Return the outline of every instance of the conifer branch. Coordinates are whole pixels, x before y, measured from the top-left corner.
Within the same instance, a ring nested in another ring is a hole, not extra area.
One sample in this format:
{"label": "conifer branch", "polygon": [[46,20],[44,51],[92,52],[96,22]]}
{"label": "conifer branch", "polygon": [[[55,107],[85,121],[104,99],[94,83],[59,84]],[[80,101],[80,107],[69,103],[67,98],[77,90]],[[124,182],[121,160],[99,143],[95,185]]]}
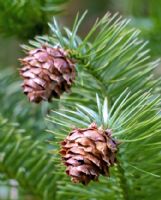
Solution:
{"label": "conifer branch", "polygon": [[6,175],[10,179],[16,179],[21,189],[25,190],[25,192],[34,196],[34,199],[52,199],[54,198],[57,185],[56,184],[56,177],[53,171],[55,167],[52,157],[48,153],[48,151],[44,144],[39,141],[35,141],[29,136],[24,136],[24,130],[20,129],[16,124],[9,123],[7,120],[0,117],[0,126],[1,130],[0,139],[0,172]]}
{"label": "conifer branch", "polygon": [[[148,163],[147,169],[152,169],[150,178],[153,182],[157,181],[156,177],[160,177],[161,173],[154,170],[153,165],[157,167],[157,163],[155,163],[160,157],[158,153],[159,149],[154,149],[150,151],[149,146],[152,142],[160,138],[160,121],[161,119],[159,113],[156,112],[160,106],[160,96],[156,97],[148,93],[141,95],[141,91],[133,95],[128,94],[126,90],[116,101],[110,109],[109,107],[108,115],[104,114],[106,111],[105,107],[99,103],[97,103],[98,107],[97,111],[81,105],[77,105],[75,112],[72,108],[70,110],[54,111],[53,115],[48,117],[55,124],[54,128],[54,136],[58,141],[62,140],[72,127],[81,127],[88,126],[93,120],[99,125],[104,124],[103,120],[103,116],[109,116],[106,119],[107,126],[103,128],[110,128],[112,131],[114,136],[122,142],[119,149],[118,164],[112,172],[112,179],[116,180],[116,184],[118,188],[117,193],[120,199],[130,199],[131,192],[133,191],[133,188],[138,187],[142,188],[146,185],[145,181],[143,186],[142,182],[138,182],[136,186],[134,181],[134,183],[128,182],[130,181],[135,180],[135,176],[146,177],[146,173],[151,173],[145,170],[144,173],[141,168]],[[145,158],[152,153],[156,154],[158,158],[155,162],[155,158],[149,161]],[[144,195],[145,200],[149,198],[145,194],[145,187],[144,190],[141,189],[134,194]],[[136,168],[140,168],[142,173],[138,171],[131,167],[131,159],[136,164]],[[156,193],[159,192],[158,188],[152,187],[147,185],[146,189],[154,191],[156,188]],[[111,185],[107,188],[112,191],[116,191],[114,185]],[[106,199],[107,192],[104,197],[103,195],[101,199]],[[144,154],[143,152],[147,151],[148,150],[150,154]],[[102,102],[98,97],[96,102]],[[76,186],[76,188],[80,188],[81,191],[81,186]],[[112,184],[110,180],[105,181]],[[90,191],[88,195],[92,198]],[[68,191],[68,187],[65,186],[66,190]],[[62,125],[59,123],[63,121]],[[96,187],[92,186],[97,190]],[[137,148],[134,147],[137,145]]]}
{"label": "conifer branch", "polygon": [[[98,93],[103,93],[103,96],[108,96],[111,102],[115,99],[128,87],[134,93],[141,89],[149,90],[153,87],[155,91],[161,82],[153,79],[152,71],[158,66],[158,60],[153,62],[150,61],[150,57],[146,48],[147,43],[139,39],[139,31],[132,28],[132,29],[128,27],[129,20],[124,20],[116,14],[112,16],[108,12],[101,20],[97,20],[87,35],[82,39],[76,35],[80,25],[86,15],[86,11],[78,21],[78,16],[75,21],[71,32],[68,28],[60,28],[56,20],[54,18],[53,24],[49,24],[53,34],[52,36],[46,36],[36,37],[36,41],[30,41],[30,46],[23,46],[27,49],[31,49],[34,47],[39,47],[44,44],[47,43],[52,46],[59,46],[67,50],[72,58],[76,59],[78,74],[78,79],[80,74],[85,86],[88,85],[89,79],[88,81],[84,79],[89,73],[89,78],[94,79],[98,86]],[[85,73],[84,77],[80,72]]]}
{"label": "conifer branch", "polygon": [[[156,95],[156,91],[160,89],[160,82],[158,79],[154,80],[152,73],[159,61],[151,62],[145,42],[139,40],[138,31],[128,27],[128,20],[124,20],[116,14],[112,16],[108,12],[102,19],[97,21],[83,40],[77,34],[78,29],[85,15],[79,19],[77,16],[71,32],[68,28],[60,28],[56,20],[50,25],[53,35],[37,37],[35,41],[30,41],[30,46],[23,46],[28,50],[39,47],[46,43],[52,47],[59,46],[69,52],[70,56],[76,60],[77,66],[77,79],[72,89],[72,94],[64,97],[59,101],[64,109],[54,110],[54,115],[48,117],[48,121],[53,122],[54,126],[50,131],[58,142],[64,139],[71,130],[72,126],[82,128],[86,127],[93,122],[96,122],[98,126],[103,126],[104,129],[111,128],[113,137],[121,141],[118,158],[120,166],[116,167],[116,171],[112,173],[113,176],[108,180],[105,178],[101,178],[99,184],[93,183],[86,189],[79,185],[73,187],[63,172],[64,168],[61,166],[58,174],[61,178],[57,183],[57,199],[62,198],[63,195],[72,200],[74,194],[80,199],[114,199],[115,192],[118,192],[118,197],[126,200],[131,198],[131,193],[135,199],[141,196],[146,200],[150,199],[155,194],[156,200],[160,190],[157,186],[160,180],[161,172],[158,163],[160,159],[160,143],[156,143],[160,140],[160,132],[161,128],[160,123],[161,118],[160,113],[160,95]],[[53,146],[58,152],[59,145],[54,143]],[[73,101],[77,104],[75,110],[73,107]],[[96,92],[98,93],[97,99],[94,97]],[[149,181],[147,184],[147,176]]]}
{"label": "conifer branch", "polygon": [[[114,135],[122,140],[124,144],[124,150],[120,159],[124,164],[130,167],[130,162],[125,160],[130,157],[129,152],[126,158],[126,151],[129,151],[126,147],[132,145],[130,149],[131,153],[134,152],[136,154],[135,142],[138,142],[140,146],[137,153],[141,152],[142,141],[145,143],[153,140],[160,135],[158,135],[160,128],[159,122],[160,118],[158,114],[156,114],[159,106],[160,97],[155,97],[146,91],[159,87],[160,81],[158,80],[153,80],[152,73],[153,69],[157,66],[158,61],[154,62],[150,62],[150,58],[148,54],[148,50],[145,49],[146,43],[138,39],[138,31],[133,29],[129,29],[127,25],[128,21],[124,20],[120,18],[116,19],[116,15],[110,18],[108,13],[106,16],[96,23],[84,40],[82,40],[76,35],[73,37],[73,41],[68,42],[72,34],[68,29],[65,29],[68,34],[67,37],[62,34],[56,22],[51,27],[54,34],[53,39],[49,38],[38,38],[37,41],[38,41],[37,45],[46,41],[51,45],[57,44],[66,49],[70,49],[71,56],[78,60],[78,72],[83,71],[80,80],[83,80],[83,86],[77,81],[73,91],[78,92],[80,87],[90,93],[89,97],[93,97],[93,90],[97,91],[102,96],[108,96],[108,100],[110,101],[110,114],[109,127],[114,131]],[[86,108],[78,106],[76,112],[69,110],[66,114],[58,112],[54,112],[55,114],[50,120],[59,125],[59,131],[58,130],[54,132],[55,137],[60,137],[60,132],[64,133],[64,136],[70,129],[71,125],[71,121],[73,121],[75,127],[80,127],[87,126],[92,120],[101,125],[103,124],[101,115],[95,111],[95,107],[85,102]],[[130,192],[135,184],[132,186],[129,185],[128,176],[122,169],[118,167],[119,171],[118,176],[122,190],[120,190],[120,196],[123,191],[123,199],[129,199]],[[131,93],[130,97],[124,95],[124,90],[128,87]],[[144,195],[144,199],[148,198],[141,189],[140,194]],[[97,32],[97,36],[92,42],[92,36],[96,34]],[[127,184],[128,192],[126,191],[124,181]],[[61,119],[60,121],[57,114],[61,114]],[[70,102],[71,98],[67,98],[67,102]],[[64,129],[60,129],[60,125],[62,125]],[[146,175],[144,174],[138,175],[143,177]],[[92,80],[95,76],[96,82]],[[88,76],[88,81],[84,78]],[[62,121],[62,117],[64,117],[63,124]],[[132,171],[136,175],[137,172]],[[112,185],[110,189],[114,189]]]}

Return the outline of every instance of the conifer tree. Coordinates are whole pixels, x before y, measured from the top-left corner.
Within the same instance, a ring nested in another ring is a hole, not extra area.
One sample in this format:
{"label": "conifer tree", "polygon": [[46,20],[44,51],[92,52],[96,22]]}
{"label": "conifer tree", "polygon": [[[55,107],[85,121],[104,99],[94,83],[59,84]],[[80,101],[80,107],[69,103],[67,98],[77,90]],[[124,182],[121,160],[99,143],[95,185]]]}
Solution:
{"label": "conifer tree", "polygon": [[18,182],[20,190],[18,199],[25,199],[28,194],[32,199],[55,200],[65,199],[74,200],[103,200],[107,199],[118,200],[131,200],[140,199],[149,200],[153,198],[160,200],[161,169],[160,164],[161,157],[160,150],[161,137],[160,90],[160,78],[154,78],[154,69],[158,66],[159,60],[152,61],[149,55],[149,51],[146,47],[147,43],[139,38],[139,30],[129,27],[129,20],[122,18],[118,13],[114,14],[107,12],[102,18],[98,19],[82,39],[79,35],[79,28],[88,12],[85,12],[81,15],[77,14],[71,29],[63,26],[54,18],[52,23],[48,23],[52,34],[39,36],[22,46],[24,51],[30,56],[21,58],[22,66],[20,73],[24,81],[22,89],[31,102],[24,97],[25,105],[37,103],[38,110],[47,101],[49,101],[48,113],[46,117],[47,129],[43,131],[47,136],[48,142],[33,130],[26,127],[28,133],[24,132],[22,125],[13,124],[2,117],[0,119],[1,130],[0,139],[0,173],[3,174],[5,180],[14,179]]}

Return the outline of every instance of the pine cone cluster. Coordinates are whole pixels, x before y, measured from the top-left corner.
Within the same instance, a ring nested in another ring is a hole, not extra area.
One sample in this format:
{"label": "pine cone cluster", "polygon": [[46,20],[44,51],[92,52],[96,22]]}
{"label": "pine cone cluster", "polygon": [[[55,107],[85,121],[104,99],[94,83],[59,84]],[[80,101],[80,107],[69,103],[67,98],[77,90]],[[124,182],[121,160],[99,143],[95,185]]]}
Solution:
{"label": "pine cone cluster", "polygon": [[28,97],[31,102],[39,103],[43,100],[47,101],[51,101],[52,97],[59,98],[62,93],[65,92],[69,91],[70,88],[75,78],[75,67],[74,62],[70,59],[68,57],[68,53],[64,50],[60,48],[55,48],[47,46],[41,46],[43,47],[39,48],[29,51],[27,56],[25,58],[21,59],[20,60],[23,66],[20,70],[20,74],[24,80],[22,87],[24,92]]}
{"label": "pine cone cluster", "polygon": [[102,128],[98,128],[96,124],[92,123],[89,127],[90,128],[82,129],[77,128],[72,131],[61,144],[61,148],[60,153],[62,157],[64,163],[67,167],[66,171],[67,175],[71,176],[72,182],[77,183],[81,183],[86,185],[92,180],[97,181],[100,174],[104,176],[109,176],[109,167],[115,164],[116,162],[117,143],[111,136],[111,130],[103,130]]}

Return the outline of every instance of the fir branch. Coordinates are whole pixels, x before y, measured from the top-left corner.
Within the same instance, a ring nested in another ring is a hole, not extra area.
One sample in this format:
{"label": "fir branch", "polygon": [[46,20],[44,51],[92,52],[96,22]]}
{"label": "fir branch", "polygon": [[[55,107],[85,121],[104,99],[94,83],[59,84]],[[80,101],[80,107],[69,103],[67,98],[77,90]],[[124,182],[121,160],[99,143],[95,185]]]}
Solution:
{"label": "fir branch", "polygon": [[[70,110],[66,109],[59,110],[59,112],[53,111],[54,115],[49,117],[51,121],[55,124],[53,128],[54,132],[53,135],[57,141],[61,141],[67,133],[69,133],[72,127],[87,127],[90,123],[94,121],[100,126],[104,123],[104,128],[111,128],[114,137],[121,141],[118,158],[118,164],[112,171],[112,180],[115,180],[115,185],[109,180],[103,179],[96,185],[93,183],[86,191],[86,195],[81,194],[80,199],[90,199],[99,197],[100,193],[96,194],[98,190],[102,191],[101,198],[106,199],[109,194],[109,198],[113,198],[112,192],[117,191],[117,198],[126,200],[131,198],[131,193],[135,200],[135,198],[142,195],[146,199],[150,199],[148,195],[148,191],[158,194],[160,190],[154,183],[158,184],[160,179],[155,179],[161,176],[161,172],[158,167],[158,161],[160,158],[160,148],[153,148],[154,146],[149,147],[149,145],[155,141],[160,140],[160,131],[161,127],[160,123],[161,117],[158,111],[160,107],[160,96],[151,95],[150,92],[146,93],[139,92],[133,95],[125,91],[116,101],[110,109],[107,112],[106,99],[102,105],[101,100],[97,95],[97,102],[98,108],[94,110],[82,105],[77,105],[76,110],[71,108]],[[69,193],[70,183],[62,182],[66,185],[59,188],[64,188],[63,194],[68,193],[69,199],[71,197]],[[97,185],[101,186],[102,180],[109,184],[108,187],[109,192],[103,193],[104,188],[103,184],[101,189]],[[147,175],[148,173],[149,175],[148,179],[152,181],[154,185],[149,185],[145,182],[141,182]],[[80,185],[75,187],[75,190],[82,190]],[[91,192],[92,188],[96,191],[92,196]],[[137,184],[134,182],[137,178]],[[106,111],[108,114],[105,115]]]}
{"label": "fir branch", "polygon": [[[160,115],[159,111],[160,105],[160,96],[155,93],[160,87],[160,82],[158,79],[154,80],[152,72],[157,65],[159,61],[151,62],[146,45],[147,43],[139,39],[139,31],[134,29],[130,29],[128,25],[128,21],[121,18],[117,14],[112,16],[108,12],[104,17],[96,22],[84,39],[76,35],[79,26],[84,16],[79,21],[77,16],[71,32],[68,28],[60,28],[56,20],[50,25],[53,35],[37,37],[35,41],[31,41],[27,48],[31,48],[38,47],[46,43],[53,47],[60,46],[68,51],[77,62],[78,77],[75,84],[72,89],[72,94],[69,96],[65,96],[61,99],[64,110],[54,111],[54,116],[49,116],[48,120],[54,122],[54,125],[52,133],[57,141],[62,140],[69,132],[73,126],[79,128],[88,126],[91,122],[95,121],[99,126],[104,125],[104,128],[108,128],[112,129],[113,135],[122,142],[118,157],[120,166],[116,166],[112,171],[113,176],[108,180],[101,178],[99,184],[93,183],[86,189],[79,185],[73,187],[67,178],[63,176],[63,169],[60,169],[60,175],[64,178],[58,182],[58,195],[61,199],[65,195],[67,199],[72,199],[75,194],[81,200],[86,199],[136,199],[141,197],[146,200],[153,198],[159,199],[159,194],[160,190],[158,186],[161,180],[157,178],[161,176],[159,160],[160,160],[160,148],[157,142],[160,138]],[[73,107],[73,102],[77,103],[76,110]],[[100,97],[95,99],[96,91]],[[59,145],[52,145],[57,149]],[[126,92],[129,87],[129,93]],[[107,105],[107,101],[105,97],[109,100]]]}
{"label": "fir branch", "polygon": [[[36,37],[36,41],[30,41],[30,48],[40,46],[47,42],[51,46],[60,46],[70,52],[70,56],[77,60],[78,79],[74,92],[81,87],[88,92],[94,89],[98,93],[108,97],[110,105],[126,88],[130,88],[131,92],[134,93],[142,89],[146,91],[152,88],[155,90],[160,86],[160,81],[153,78],[153,71],[158,65],[159,60],[151,62],[149,54],[149,49],[146,48],[147,43],[139,39],[139,31],[129,27],[129,20],[123,19],[116,14],[112,16],[109,12],[101,19],[96,21],[96,22],[91,29],[83,39],[76,35],[80,25],[84,18],[86,13],[86,11],[78,21],[78,16],[77,16],[71,32],[68,28],[60,28],[55,18],[53,24],[49,24],[53,33],[52,36]],[[85,89],[87,85],[89,89]],[[75,96],[79,96],[78,92]]]}
{"label": "fir branch", "polygon": [[35,141],[29,136],[23,136],[24,130],[21,129],[15,124],[10,123],[6,120],[0,117],[0,126],[1,130],[0,139],[0,172],[6,175],[10,179],[15,179],[18,181],[19,187],[26,191],[25,192],[34,196],[34,199],[43,199],[45,200],[54,199],[57,185],[56,184],[56,177],[54,174],[55,165],[52,156],[48,155],[48,151],[44,144],[39,141]]}

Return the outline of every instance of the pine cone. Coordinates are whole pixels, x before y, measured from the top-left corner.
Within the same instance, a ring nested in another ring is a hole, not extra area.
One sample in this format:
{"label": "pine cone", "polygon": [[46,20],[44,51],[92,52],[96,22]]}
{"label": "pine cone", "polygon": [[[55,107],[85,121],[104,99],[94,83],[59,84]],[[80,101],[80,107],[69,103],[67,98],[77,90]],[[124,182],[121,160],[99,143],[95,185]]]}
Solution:
{"label": "pine cone", "polygon": [[52,96],[53,97],[58,98],[64,92],[68,92],[75,78],[75,66],[72,60],[67,57],[67,52],[60,48],[54,48],[47,46],[41,46],[43,47],[32,50],[28,52],[28,56],[20,60],[23,66],[20,70],[20,75],[23,77],[24,81],[22,86],[25,94],[26,94],[31,102],[39,103],[43,100],[47,101],[51,101]]}
{"label": "pine cone", "polygon": [[91,180],[97,181],[100,174],[104,176],[109,176],[109,167],[115,164],[116,162],[117,143],[111,136],[111,131],[106,129],[106,131],[101,128],[97,128],[97,124],[93,123],[86,129],[80,129],[78,128],[73,130],[61,144],[62,147],[60,151],[64,163],[67,167],[66,172],[70,177],[71,175],[71,179],[75,184],[80,182],[86,186]]}

